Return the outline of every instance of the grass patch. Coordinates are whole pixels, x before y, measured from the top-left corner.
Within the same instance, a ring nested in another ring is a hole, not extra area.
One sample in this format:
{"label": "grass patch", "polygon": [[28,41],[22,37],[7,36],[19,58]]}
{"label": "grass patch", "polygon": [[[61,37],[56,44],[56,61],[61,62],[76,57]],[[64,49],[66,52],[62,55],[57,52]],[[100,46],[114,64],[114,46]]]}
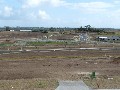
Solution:
{"label": "grass patch", "polygon": [[14,44],[7,44],[1,43],[0,46],[10,46]]}
{"label": "grass patch", "polygon": [[51,79],[48,80],[46,79],[34,78],[36,79],[24,79],[10,80],[0,80],[0,90],[30,90],[39,89],[37,88],[41,89],[45,89],[49,90],[50,87],[50,90],[54,88],[54,90],[57,86],[58,85],[57,80]]}

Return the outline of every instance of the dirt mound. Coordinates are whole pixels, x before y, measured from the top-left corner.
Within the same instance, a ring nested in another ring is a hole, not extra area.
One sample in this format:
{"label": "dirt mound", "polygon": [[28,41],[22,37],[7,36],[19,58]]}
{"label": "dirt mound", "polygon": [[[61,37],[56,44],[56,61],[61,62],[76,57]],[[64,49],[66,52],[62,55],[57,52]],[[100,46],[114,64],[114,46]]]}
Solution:
{"label": "dirt mound", "polygon": [[120,57],[116,57],[118,58],[115,58],[110,62],[116,64],[120,64]]}

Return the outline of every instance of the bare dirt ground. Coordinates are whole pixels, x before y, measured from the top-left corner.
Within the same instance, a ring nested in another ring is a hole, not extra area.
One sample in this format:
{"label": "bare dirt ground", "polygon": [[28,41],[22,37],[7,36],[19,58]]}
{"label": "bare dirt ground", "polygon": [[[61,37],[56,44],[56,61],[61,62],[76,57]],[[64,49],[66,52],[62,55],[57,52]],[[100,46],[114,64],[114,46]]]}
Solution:
{"label": "bare dirt ground", "polygon": [[[87,83],[89,79],[90,81],[89,74],[91,73],[94,71],[95,71],[99,78],[99,76],[105,83],[104,79],[107,80],[108,80],[109,77],[116,78],[115,80],[117,81],[112,81],[109,83],[104,84],[104,86],[101,85],[101,87],[110,88],[120,88],[120,65],[119,63],[112,63],[114,59],[114,58],[119,56],[120,51],[118,50],[103,51],[95,50],[82,50],[74,51],[70,50],[62,51],[54,51],[46,52],[38,50],[39,51],[30,51],[28,52],[26,51],[19,53],[4,54],[0,55],[1,60],[0,61],[0,80],[8,80],[25,79],[41,78],[42,80],[46,80],[52,79],[57,81],[58,80],[78,80],[85,79],[85,80]],[[92,85],[88,83],[89,85],[93,87],[98,88],[97,86]],[[43,87],[43,90],[50,90],[48,89],[44,89]],[[100,80],[98,78],[98,83],[99,81]],[[118,57],[117,62],[118,62],[118,58],[119,59]],[[108,56],[113,56],[111,57]]]}
{"label": "bare dirt ground", "polygon": [[[81,72],[90,72],[95,71],[102,75],[114,75],[119,76],[120,74],[120,65],[118,64],[114,64],[110,63],[107,61],[97,61],[90,59],[92,60],[86,59],[88,60],[74,59],[59,59],[49,58],[51,59],[45,58],[47,59],[30,60],[26,60],[12,61],[0,61],[0,79],[6,80],[13,79],[19,79],[42,78],[67,78],[69,77],[65,74],[79,74]],[[102,59],[105,60],[107,59]],[[79,78],[81,77],[76,77]]]}
{"label": "bare dirt ground", "polygon": [[[95,49],[86,50],[84,49],[79,49],[77,48],[89,47],[91,46],[87,44],[82,44],[79,46],[66,46],[68,47],[60,46],[42,46],[35,48],[32,49],[34,50],[28,51],[14,51],[14,50],[15,46],[12,47],[13,51],[7,51],[6,47],[2,47],[1,46],[0,57],[0,90],[54,90],[58,84],[59,79],[60,80],[83,80],[88,85],[94,88],[120,88],[120,57],[120,52],[119,45],[118,45],[114,48],[114,50],[112,45],[97,45],[99,46],[93,48],[96,48],[101,47],[102,49],[93,50]],[[96,79],[90,80],[90,74],[94,71],[95,71],[97,76],[96,75]],[[56,48],[58,49],[63,48],[65,49],[59,50],[55,50],[52,48]],[[32,48],[25,47],[24,48],[25,50],[28,49],[30,50]],[[4,48],[5,50],[6,51],[1,50]]]}

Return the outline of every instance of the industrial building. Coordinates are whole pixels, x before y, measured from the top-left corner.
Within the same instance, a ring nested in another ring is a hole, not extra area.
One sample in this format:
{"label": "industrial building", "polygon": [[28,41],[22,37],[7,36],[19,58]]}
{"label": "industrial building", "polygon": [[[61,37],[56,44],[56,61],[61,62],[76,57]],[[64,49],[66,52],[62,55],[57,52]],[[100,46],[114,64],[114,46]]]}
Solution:
{"label": "industrial building", "polygon": [[107,42],[113,42],[120,41],[120,36],[100,36],[96,38],[98,39],[96,40]]}

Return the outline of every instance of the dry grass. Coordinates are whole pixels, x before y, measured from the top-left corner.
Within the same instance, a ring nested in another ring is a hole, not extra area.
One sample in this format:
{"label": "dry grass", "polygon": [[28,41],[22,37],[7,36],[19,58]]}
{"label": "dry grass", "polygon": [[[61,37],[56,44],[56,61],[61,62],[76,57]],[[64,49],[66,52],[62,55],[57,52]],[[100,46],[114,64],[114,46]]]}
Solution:
{"label": "dry grass", "polygon": [[[120,89],[120,77],[118,76],[116,76],[108,77],[104,75],[104,76],[96,78],[96,79],[91,80],[87,79],[83,81],[89,86],[93,88],[100,89]],[[105,77],[106,77],[106,78],[105,79]]]}
{"label": "dry grass", "polygon": [[120,57],[117,57],[113,59],[110,63],[119,64],[120,64]]}
{"label": "dry grass", "polygon": [[[0,90],[55,90],[55,89],[58,85],[58,80],[56,79],[57,80],[53,79],[45,79],[35,78],[33,79],[25,79],[9,80],[0,80]],[[115,89],[119,89],[120,85],[120,77],[116,76],[113,76],[111,80],[108,80],[108,78],[100,77],[97,78],[92,80],[88,77],[89,78],[85,77],[80,79],[82,80],[89,86],[95,89],[99,89],[97,88],[104,89],[112,89],[110,88]],[[72,80],[77,80],[73,78],[74,79],[69,79]]]}
{"label": "dry grass", "polygon": [[53,90],[57,87],[58,83],[57,81],[53,79],[45,80],[46,79],[42,80],[44,79],[34,78],[36,79],[24,79],[10,80],[0,80],[0,90]]}

